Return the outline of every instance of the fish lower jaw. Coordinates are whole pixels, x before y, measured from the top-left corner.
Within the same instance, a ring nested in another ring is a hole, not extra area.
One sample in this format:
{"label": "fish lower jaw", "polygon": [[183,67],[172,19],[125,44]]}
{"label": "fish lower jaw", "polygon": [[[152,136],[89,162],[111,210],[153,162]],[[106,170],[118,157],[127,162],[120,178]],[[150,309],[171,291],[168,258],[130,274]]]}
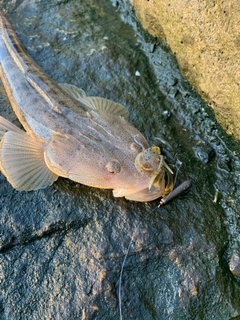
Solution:
{"label": "fish lower jaw", "polygon": [[154,188],[154,187],[149,190],[149,188],[147,188],[140,190],[136,191],[136,190],[117,189],[113,190],[113,193],[114,197],[124,197],[128,200],[142,202],[146,202],[155,200],[161,197],[162,197],[165,192],[165,188]]}
{"label": "fish lower jaw", "polygon": [[152,194],[144,193],[145,190],[146,192],[146,188],[143,192],[132,194],[124,197],[128,200],[140,202],[147,202],[155,200],[161,197],[163,195],[160,193],[156,193]]}

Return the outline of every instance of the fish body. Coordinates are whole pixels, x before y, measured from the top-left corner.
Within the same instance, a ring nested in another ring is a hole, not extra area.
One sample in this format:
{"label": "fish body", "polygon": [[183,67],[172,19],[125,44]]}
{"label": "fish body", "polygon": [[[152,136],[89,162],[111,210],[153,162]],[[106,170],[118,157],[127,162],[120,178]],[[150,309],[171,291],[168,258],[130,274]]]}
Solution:
{"label": "fish body", "polygon": [[164,197],[172,190],[172,173],[162,156],[158,147],[150,147],[143,135],[128,122],[128,112],[125,107],[112,101],[98,97],[87,97],[83,91],[72,85],[63,84],[59,85],[44,73],[41,69],[24,50],[6,18],[0,12],[0,76],[13,109],[26,132],[18,128],[0,116],[0,169],[15,189],[22,190],[36,190],[49,186],[60,176],[65,177],[83,184],[99,188],[112,189],[115,197],[125,197],[130,200],[141,201],[149,201],[160,197]]}

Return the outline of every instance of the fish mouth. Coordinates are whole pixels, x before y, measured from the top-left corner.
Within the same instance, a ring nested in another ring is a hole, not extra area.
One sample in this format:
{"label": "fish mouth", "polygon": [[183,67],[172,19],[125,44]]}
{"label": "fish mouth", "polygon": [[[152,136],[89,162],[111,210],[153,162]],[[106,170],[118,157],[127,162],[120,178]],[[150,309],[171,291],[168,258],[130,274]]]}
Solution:
{"label": "fish mouth", "polygon": [[[134,188],[130,189],[114,189],[112,194],[116,197],[124,197],[129,200],[141,202],[146,202],[155,200],[161,197],[162,198],[164,199],[171,192],[173,188],[173,177],[171,172],[164,168],[156,175],[152,176],[150,175],[149,181],[145,186],[143,189],[138,189]],[[147,187],[146,187],[147,184],[149,186]]]}
{"label": "fish mouth", "polygon": [[155,188],[157,190],[149,190],[149,188],[146,188],[136,193],[131,194],[127,195],[125,195],[125,198],[128,200],[140,202],[147,202],[155,200],[161,197],[162,192],[158,190]]}
{"label": "fish mouth", "polygon": [[[128,194],[125,195],[125,198],[129,200],[141,202],[146,202],[155,200],[161,197],[163,199],[172,191],[173,187],[173,181],[172,174],[169,172],[167,170],[161,179],[162,180],[158,180],[158,177],[156,178],[158,182],[154,185],[153,182],[150,188],[148,187],[144,189],[138,191],[134,193]],[[162,172],[161,175],[162,177]]]}

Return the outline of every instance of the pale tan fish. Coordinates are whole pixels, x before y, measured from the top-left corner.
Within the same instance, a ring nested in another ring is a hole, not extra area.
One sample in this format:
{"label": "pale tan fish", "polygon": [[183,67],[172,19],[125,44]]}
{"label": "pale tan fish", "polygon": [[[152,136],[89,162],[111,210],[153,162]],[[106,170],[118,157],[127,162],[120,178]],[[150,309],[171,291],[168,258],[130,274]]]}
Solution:
{"label": "pale tan fish", "polygon": [[150,201],[160,197],[165,198],[172,189],[172,172],[166,163],[158,147],[150,148],[148,143],[141,133],[128,122],[128,112],[125,107],[112,101],[98,97],[87,97],[83,91],[71,85],[58,85],[46,75],[24,50],[6,18],[0,12],[0,75],[13,109],[26,132],[18,128],[2,117],[0,117],[0,169],[12,186],[18,190],[35,190],[47,187],[57,180],[58,176],[62,176],[83,184],[99,188],[112,189],[115,197],[124,197],[131,200],[140,201]]}

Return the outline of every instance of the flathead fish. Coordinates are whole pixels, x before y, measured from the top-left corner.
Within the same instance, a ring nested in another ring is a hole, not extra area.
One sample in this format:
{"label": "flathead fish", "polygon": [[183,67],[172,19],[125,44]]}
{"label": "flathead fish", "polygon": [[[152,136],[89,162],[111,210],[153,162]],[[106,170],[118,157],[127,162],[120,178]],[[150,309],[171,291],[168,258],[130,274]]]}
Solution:
{"label": "flathead fish", "polygon": [[80,183],[97,188],[112,189],[114,197],[124,197],[130,200],[139,201],[150,201],[160,197],[165,198],[172,189],[172,172],[160,152],[159,146],[150,147],[143,135],[128,122],[129,113],[124,106],[104,98],[86,96],[84,92],[73,85],[63,84],[56,84],[51,78],[46,75],[27,53],[21,45],[10,24],[0,12],[0,76],[13,109],[25,131],[15,126],[4,118],[0,116],[0,169],[14,189],[28,191],[44,188],[51,185],[59,176],[68,178]]}

